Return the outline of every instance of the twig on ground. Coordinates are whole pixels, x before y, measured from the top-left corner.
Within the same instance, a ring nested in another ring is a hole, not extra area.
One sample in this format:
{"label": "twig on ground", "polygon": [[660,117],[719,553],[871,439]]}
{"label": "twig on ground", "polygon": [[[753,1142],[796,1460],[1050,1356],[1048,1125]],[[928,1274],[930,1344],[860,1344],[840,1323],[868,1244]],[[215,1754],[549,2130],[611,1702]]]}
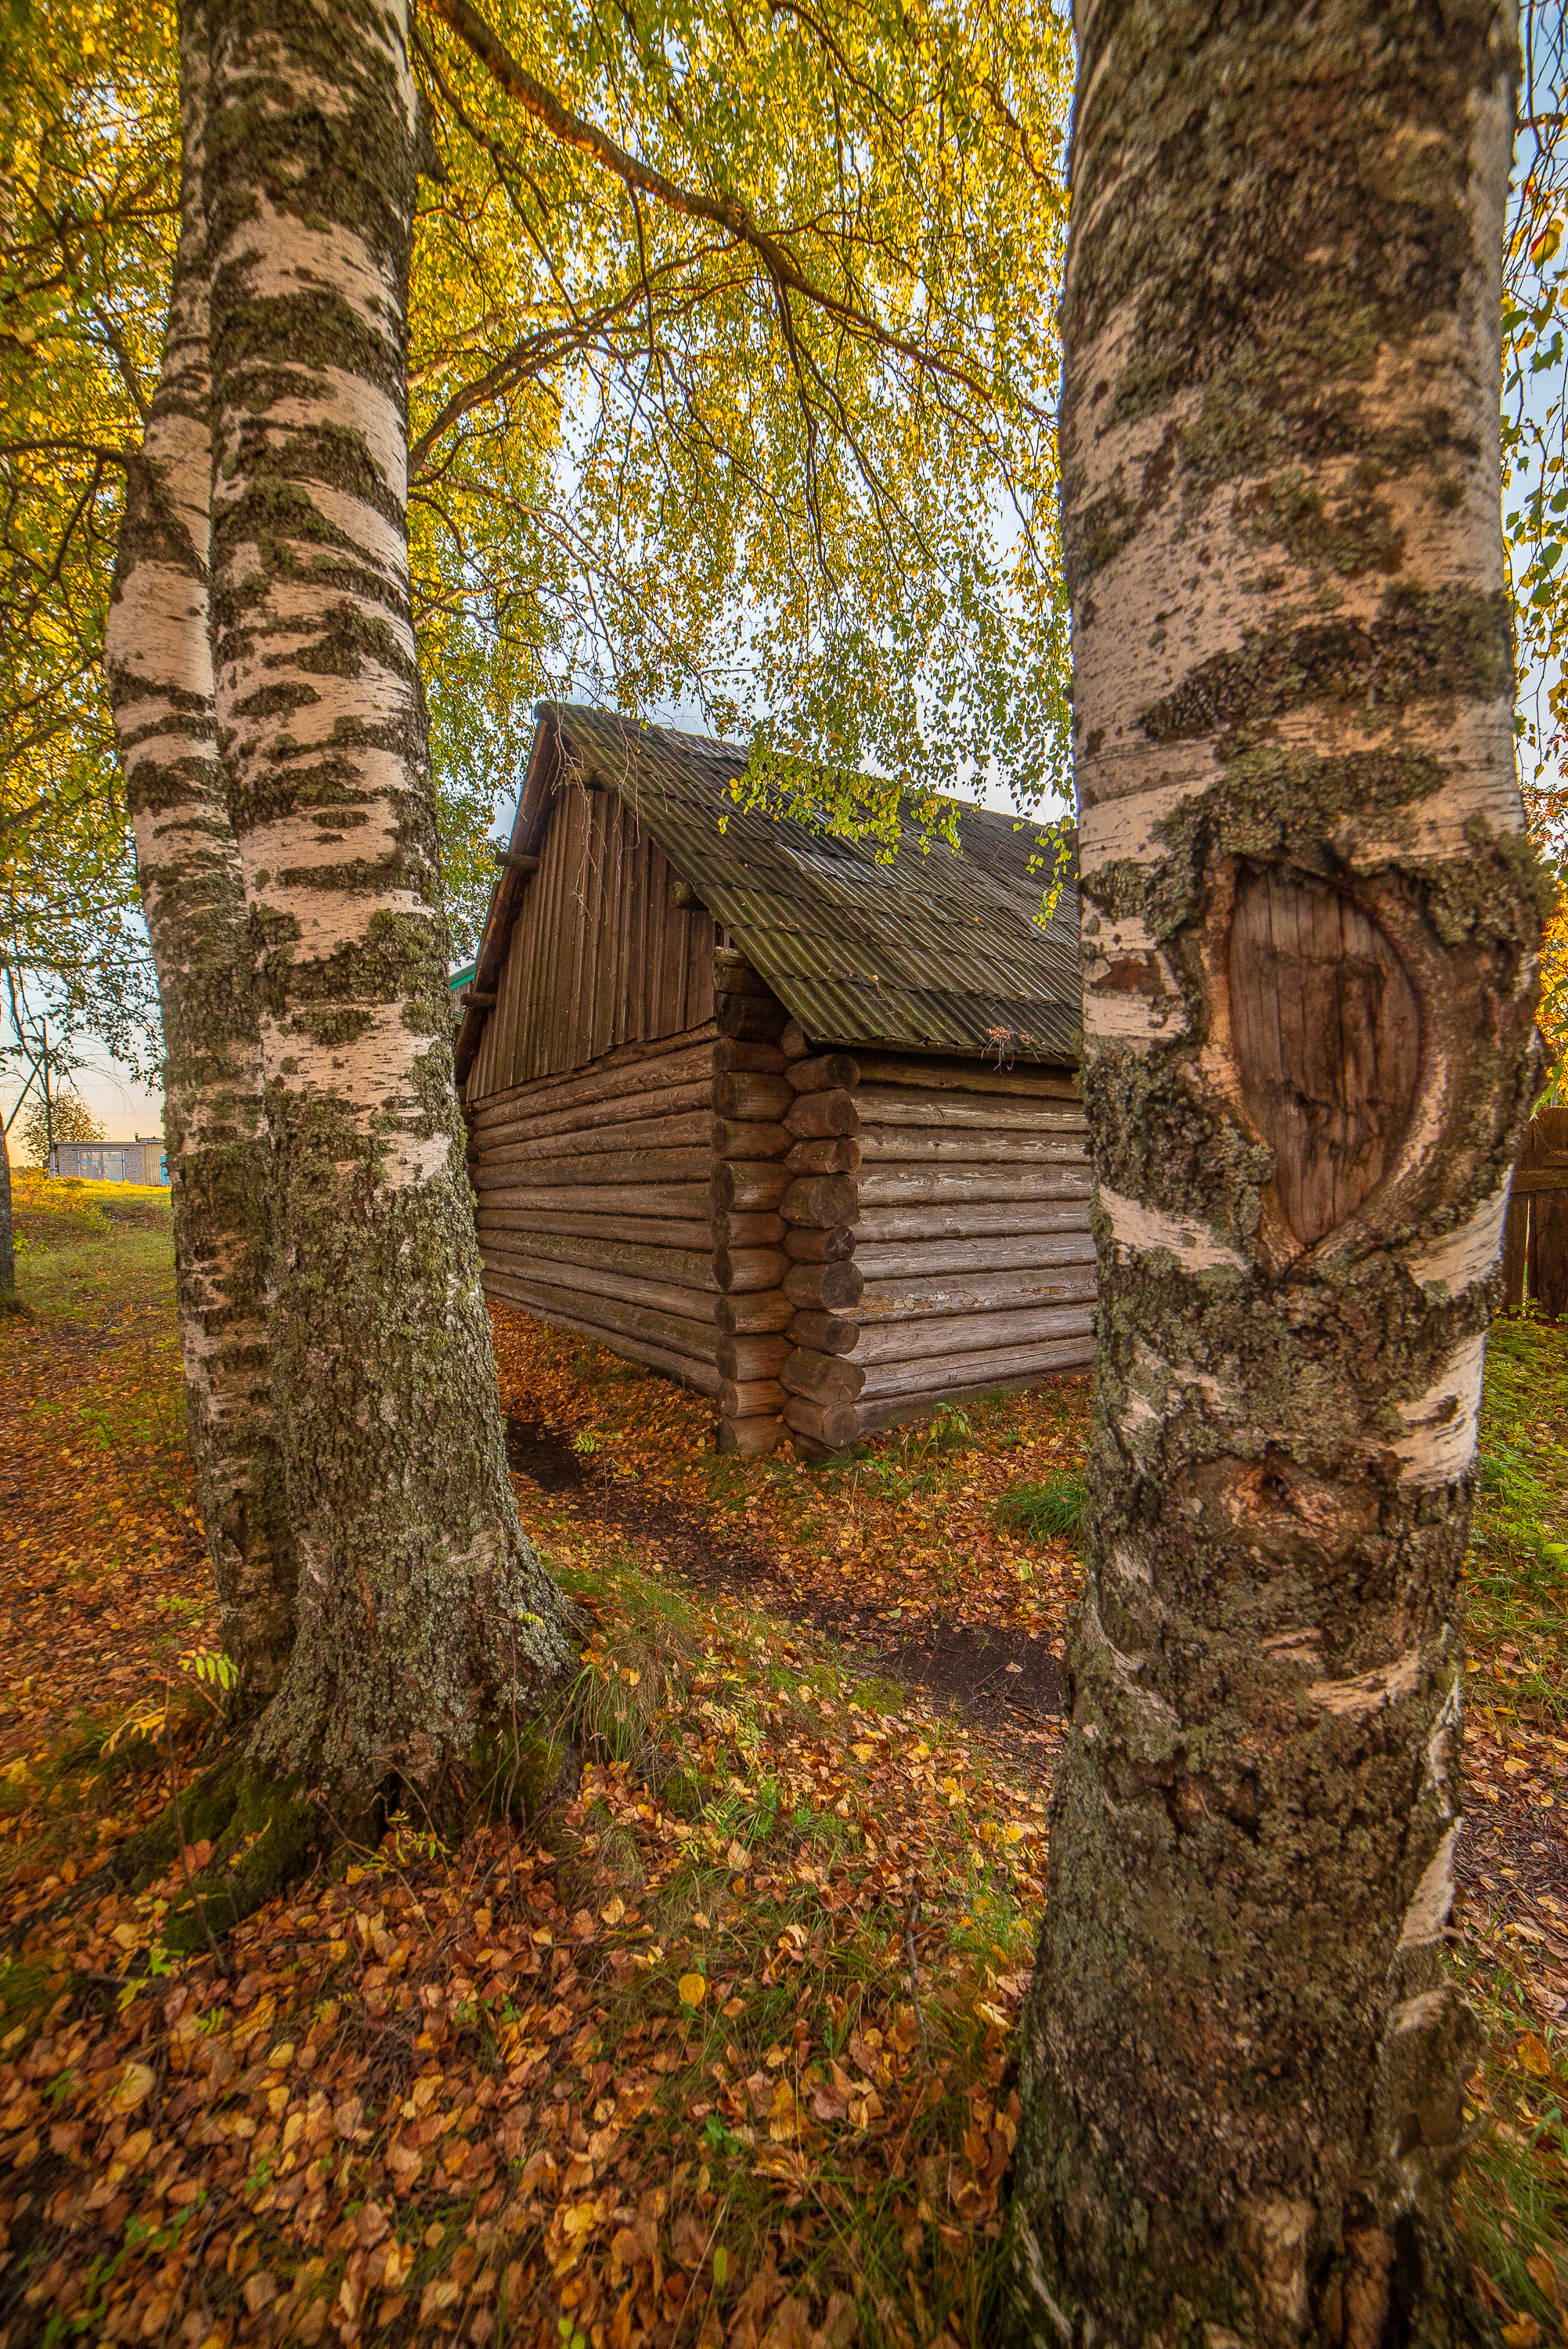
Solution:
{"label": "twig on ground", "polygon": [[920,1920],[921,1903],[919,1896],[911,1886],[903,1893],[903,1939],[910,1969],[913,2003],[920,2038],[923,2067],[930,2071],[930,2054],[925,2023],[920,2002],[920,1973],[913,1932]]}

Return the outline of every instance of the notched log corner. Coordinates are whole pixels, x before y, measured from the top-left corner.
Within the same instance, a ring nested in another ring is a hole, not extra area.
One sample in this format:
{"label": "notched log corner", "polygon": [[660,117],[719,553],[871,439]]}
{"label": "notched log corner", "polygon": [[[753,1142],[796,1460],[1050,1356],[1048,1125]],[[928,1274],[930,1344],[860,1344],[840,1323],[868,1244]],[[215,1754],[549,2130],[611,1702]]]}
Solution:
{"label": "notched log corner", "polygon": [[1270,872],[1245,874],[1237,885],[1229,957],[1232,1031],[1244,1110],[1274,1156],[1274,1190],[1280,1216],[1297,1241],[1309,1247],[1348,1219],[1396,1164],[1416,1095],[1420,1028],[1414,989],[1386,936],[1352,899],[1311,878]]}

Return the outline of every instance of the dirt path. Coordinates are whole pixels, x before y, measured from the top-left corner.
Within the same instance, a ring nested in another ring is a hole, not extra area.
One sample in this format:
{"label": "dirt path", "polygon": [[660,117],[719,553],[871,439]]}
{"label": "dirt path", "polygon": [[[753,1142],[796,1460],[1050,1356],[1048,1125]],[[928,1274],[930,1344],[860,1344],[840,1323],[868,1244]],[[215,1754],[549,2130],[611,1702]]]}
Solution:
{"label": "dirt path", "polygon": [[1068,1702],[1068,1674],[1061,1652],[1047,1640],[995,1626],[956,1625],[938,1617],[913,1627],[849,1600],[839,1606],[806,1592],[771,1549],[733,1535],[717,1516],[645,1492],[634,1482],[593,1473],[561,1433],[537,1422],[513,1417],[507,1421],[509,1460],[512,1469],[584,1522],[614,1529],[698,1588],[767,1609],[814,1631],[855,1658],[867,1671],[920,1688],[960,1718],[1010,1776],[1047,1780]]}

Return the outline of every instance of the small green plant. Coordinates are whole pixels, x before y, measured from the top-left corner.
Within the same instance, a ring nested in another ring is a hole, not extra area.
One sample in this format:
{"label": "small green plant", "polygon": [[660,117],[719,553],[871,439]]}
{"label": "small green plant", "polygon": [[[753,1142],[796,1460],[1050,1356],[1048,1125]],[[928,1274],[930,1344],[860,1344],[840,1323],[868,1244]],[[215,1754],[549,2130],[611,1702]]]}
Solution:
{"label": "small green plant", "polygon": [[1057,1471],[1040,1485],[1014,1485],[995,1505],[994,1520],[1004,1530],[1021,1533],[1035,1541],[1073,1540],[1080,1530],[1088,1493],[1083,1480],[1073,1473]]}

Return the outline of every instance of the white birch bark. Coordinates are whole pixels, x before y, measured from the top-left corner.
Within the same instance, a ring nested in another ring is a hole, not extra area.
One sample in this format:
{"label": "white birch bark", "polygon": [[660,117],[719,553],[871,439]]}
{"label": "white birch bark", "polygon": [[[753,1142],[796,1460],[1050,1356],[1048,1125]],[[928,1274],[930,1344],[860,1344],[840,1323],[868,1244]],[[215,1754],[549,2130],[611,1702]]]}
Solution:
{"label": "white birch bark", "polygon": [[454,1084],[434,816],[411,618],[406,521],[407,291],[415,181],[415,101],[403,0],[359,0],[327,12],[288,0],[257,10],[225,0],[211,8],[213,90],[207,182],[214,398],[213,642],[218,735],[263,979],[262,1044],[277,1181],[280,1255],[273,1350],[300,1572],[297,1639],[286,1679],[259,1733],[258,1757],[366,1804],[390,1783],[416,1790],[427,1810],[455,1799],[465,1761],[513,1703],[565,1660],[561,1602],[521,1536],[506,1463]]}
{"label": "white birch bark", "polygon": [[1460,1584],[1503,1189],[1526,1105],[1541,896],[1513,777],[1511,667],[1498,507],[1500,253],[1517,48],[1511,5],[1212,11],[1191,0],[1080,0],[1072,232],[1064,305],[1063,497],[1073,612],[1088,1113],[1099,1186],[1099,1304],[1087,1588],[1072,1639],[1075,1713],[1056,1796],[1047,1912],[1026,2025],[1015,2243],[1022,2329],[1039,2342],[1385,2344],[1471,2340],[1466,2263],[1447,2234],[1473,2026],[1442,1964],[1460,1816]]}
{"label": "white birch bark", "polygon": [[182,138],[181,224],[162,360],[139,461],[132,465],[106,632],[106,667],[163,1018],[166,1140],[170,1176],[188,1434],[203,1528],[220,1597],[222,1641],[238,1669],[237,1708],[249,1712],[275,1692],[292,1640],[294,1573],[271,1400],[267,1324],[270,1277],[269,1144],[263,1103],[260,1042],[240,867],[217,757],[209,630],[209,432],[208,324],[202,183],[207,68],[205,11],[189,0],[181,19]]}

